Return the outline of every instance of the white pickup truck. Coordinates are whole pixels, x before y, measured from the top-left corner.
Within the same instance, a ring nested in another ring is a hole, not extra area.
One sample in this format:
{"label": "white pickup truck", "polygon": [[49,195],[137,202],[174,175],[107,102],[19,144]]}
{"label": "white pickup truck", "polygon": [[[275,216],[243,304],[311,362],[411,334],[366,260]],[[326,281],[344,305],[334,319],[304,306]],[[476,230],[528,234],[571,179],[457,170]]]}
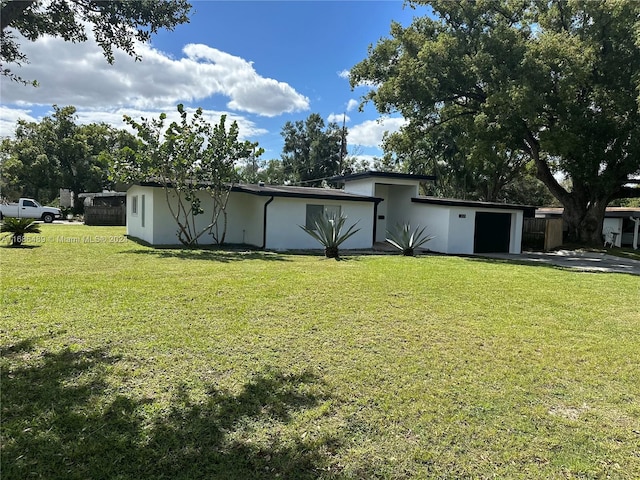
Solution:
{"label": "white pickup truck", "polygon": [[8,217],[41,219],[46,223],[51,223],[55,219],[62,217],[60,209],[53,207],[41,206],[36,200],[21,197],[17,203],[0,204],[0,219]]}

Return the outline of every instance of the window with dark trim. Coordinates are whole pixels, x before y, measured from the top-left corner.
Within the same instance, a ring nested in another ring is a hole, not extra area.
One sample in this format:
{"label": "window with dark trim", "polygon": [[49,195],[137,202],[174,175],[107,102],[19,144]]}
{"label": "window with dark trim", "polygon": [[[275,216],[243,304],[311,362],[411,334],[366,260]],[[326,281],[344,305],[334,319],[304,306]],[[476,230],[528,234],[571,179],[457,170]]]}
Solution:
{"label": "window with dark trim", "polygon": [[334,217],[339,217],[341,214],[341,205],[328,205],[310,204],[306,204],[306,215],[305,224],[307,228],[311,229],[315,229],[315,222],[318,217],[324,215],[329,218]]}
{"label": "window with dark trim", "polygon": [[132,216],[137,216],[138,214],[138,197],[137,195],[133,195],[131,199],[131,212]]}
{"label": "window with dark trim", "polygon": [[141,227],[145,227],[145,194],[141,195]]}

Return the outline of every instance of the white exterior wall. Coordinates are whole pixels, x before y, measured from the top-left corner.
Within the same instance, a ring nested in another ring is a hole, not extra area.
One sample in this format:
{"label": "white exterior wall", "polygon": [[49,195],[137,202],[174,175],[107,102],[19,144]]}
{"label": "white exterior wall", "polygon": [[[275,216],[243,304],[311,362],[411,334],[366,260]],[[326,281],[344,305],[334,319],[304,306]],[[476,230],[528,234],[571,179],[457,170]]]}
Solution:
{"label": "white exterior wall", "polygon": [[374,196],[385,199],[378,206],[378,216],[384,216],[384,219],[377,219],[376,242],[384,242],[387,235],[387,230],[392,230],[396,228],[399,223],[401,225],[408,222],[413,224],[412,219],[413,205],[411,200],[416,194],[418,185],[395,185],[377,184],[375,187]]}
{"label": "white exterior wall", "polygon": [[351,180],[345,183],[344,192],[370,196],[377,196],[376,193],[378,187],[382,186],[397,185],[411,188],[413,193],[411,195],[413,198],[419,194],[419,189],[420,181],[416,180],[393,178],[386,178],[382,179],[377,177],[370,177],[366,178]]}
{"label": "white exterior wall", "polygon": [[416,203],[412,203],[411,215],[410,222],[413,230],[419,227],[421,228],[425,227],[425,234],[433,237],[435,237],[421,247],[435,252],[448,253],[449,245],[449,211],[448,207],[435,206]]}
{"label": "white exterior wall", "polygon": [[[132,186],[127,193],[127,234],[154,245],[181,245],[177,235],[178,227],[169,208],[163,188],[159,187]],[[232,192],[227,206],[228,216],[227,233],[225,239],[225,243],[245,243],[261,247],[262,239],[262,213],[264,200],[260,197],[253,197],[242,193]],[[197,233],[211,222],[212,199],[206,192],[201,192],[200,197],[205,213],[195,217]],[[200,245],[213,244],[213,237],[206,232],[197,240]],[[131,211],[132,205],[132,197],[138,195],[138,215],[133,215]],[[142,199],[144,195],[144,206],[145,226],[142,228]],[[174,211],[177,204],[175,195],[170,193],[170,197],[173,201]]]}
{"label": "white exterior wall", "polygon": [[411,199],[416,196],[416,187],[410,186],[390,186],[388,190],[389,191],[389,195],[385,202],[388,202],[387,208],[388,218],[388,227],[394,228],[399,223],[401,224],[409,221],[412,213],[412,204]]}
{"label": "white exterior wall", "polygon": [[351,180],[345,183],[344,191],[350,193],[361,195],[370,196],[374,196],[376,186],[373,178],[365,178],[361,179]]}
{"label": "white exterior wall", "polygon": [[[126,232],[130,236],[137,238],[151,244],[154,243],[153,233],[154,197],[158,190],[152,187],[132,186],[127,192]],[[134,195],[137,196],[137,214],[132,213]],[[144,227],[143,224],[143,216],[144,218]]]}
{"label": "white exterior wall", "polygon": [[475,221],[475,216],[476,210],[469,207],[448,207],[449,226],[448,233],[448,244],[446,253],[455,254],[472,254],[474,249]]}
{"label": "white exterior wall", "polygon": [[511,231],[509,253],[514,254],[521,254],[522,237],[524,218],[524,212],[519,210],[517,211],[511,211],[512,216],[511,219]]}
{"label": "white exterior wall", "polygon": [[263,240],[263,219],[264,205],[270,197],[258,196],[240,192],[232,192],[230,196],[227,208],[228,216],[227,232],[225,242],[233,244],[244,244],[261,247]]}
{"label": "white exterior wall", "polygon": [[341,205],[341,213],[347,217],[344,228],[348,228],[357,221],[360,230],[339,247],[345,249],[351,249],[372,248],[372,242],[374,202],[361,202],[303,198],[276,197],[267,207],[267,223],[266,248],[276,250],[301,249],[319,249],[323,248],[318,242],[300,228],[306,221],[306,204],[325,205]]}
{"label": "white exterior wall", "polygon": [[509,213],[511,217],[510,242],[509,253],[521,253],[522,230],[523,224],[523,212],[503,209],[493,209],[414,203],[410,221],[413,229],[417,227],[426,227],[425,233],[435,237],[423,247],[435,252],[451,254],[474,254],[475,220],[476,212],[503,213]]}
{"label": "white exterior wall", "polygon": [[[240,192],[231,192],[227,206],[227,228],[225,238],[225,244],[246,244],[261,247],[263,235],[263,219],[264,204],[269,197],[255,196]],[[154,245],[180,245],[177,235],[178,228],[167,204],[164,192],[161,188],[157,188],[154,206]],[[200,192],[201,205],[205,212],[195,217],[196,221],[196,232],[198,233],[211,222],[211,213],[213,206],[213,201],[207,192]],[[198,240],[199,245],[210,245],[214,243],[213,235],[205,232]],[[219,219],[220,225],[220,233],[222,233],[223,218],[221,214]],[[170,194],[173,205],[177,205],[175,195]]]}

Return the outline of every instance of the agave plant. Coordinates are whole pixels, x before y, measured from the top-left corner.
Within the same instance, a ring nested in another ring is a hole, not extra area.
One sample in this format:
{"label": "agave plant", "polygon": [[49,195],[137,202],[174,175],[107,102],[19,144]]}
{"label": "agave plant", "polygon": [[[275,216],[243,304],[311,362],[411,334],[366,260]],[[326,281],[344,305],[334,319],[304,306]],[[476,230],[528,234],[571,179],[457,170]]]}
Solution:
{"label": "agave plant", "polygon": [[404,256],[414,256],[416,249],[435,237],[424,234],[426,227],[420,229],[419,225],[413,232],[409,223],[406,223],[401,225],[397,225],[395,231],[387,231],[388,237],[386,241],[401,251]]}
{"label": "agave plant", "polygon": [[0,231],[11,235],[11,245],[17,247],[21,246],[24,240],[24,236],[29,233],[41,233],[37,223],[33,219],[25,218],[14,218],[8,217],[4,219],[0,229]]}
{"label": "agave plant", "polygon": [[346,232],[342,232],[347,217],[335,215],[329,216],[323,214],[315,218],[313,223],[315,228],[310,228],[300,225],[303,230],[315,239],[324,247],[325,255],[328,258],[339,258],[339,246],[361,229],[355,229],[357,222],[349,227]]}

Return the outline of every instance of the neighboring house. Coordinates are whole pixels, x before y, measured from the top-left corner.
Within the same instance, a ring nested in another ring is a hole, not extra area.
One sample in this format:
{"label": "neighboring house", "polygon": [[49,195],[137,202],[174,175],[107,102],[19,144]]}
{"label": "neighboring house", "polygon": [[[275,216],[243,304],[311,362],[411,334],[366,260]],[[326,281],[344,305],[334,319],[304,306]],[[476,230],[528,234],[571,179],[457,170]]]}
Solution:
{"label": "neighboring house", "polygon": [[[520,253],[521,247],[523,217],[534,215],[534,208],[516,205],[447,199],[419,196],[420,182],[433,181],[435,177],[379,172],[367,172],[333,179],[344,184],[344,190],[304,187],[251,185],[234,185],[229,199],[226,242],[232,244],[245,244],[273,250],[308,249],[320,248],[317,242],[298,226],[305,224],[310,225],[312,218],[321,212],[342,214],[347,217],[346,227],[356,222],[360,230],[341,246],[345,249],[371,249],[375,243],[385,241],[387,229],[393,229],[396,225],[408,222],[414,227],[426,226],[426,232],[434,237],[425,247],[433,251],[456,254],[466,254],[496,252]],[[177,226],[169,210],[164,189],[156,183],[142,183],[131,187],[127,193],[127,234],[153,245],[177,245]],[[198,228],[206,226],[211,216],[206,214],[196,216]],[[210,211],[211,204],[204,192],[201,199],[205,212]],[[212,243],[211,236],[202,236],[199,244]]]}
{"label": "neighboring house", "polygon": [[[603,244],[612,245],[619,247],[629,247],[637,249],[640,244],[640,208],[614,207],[608,207],[605,211],[605,216],[603,224]],[[541,218],[561,218],[563,214],[563,208],[539,208],[536,212],[536,217]]]}

